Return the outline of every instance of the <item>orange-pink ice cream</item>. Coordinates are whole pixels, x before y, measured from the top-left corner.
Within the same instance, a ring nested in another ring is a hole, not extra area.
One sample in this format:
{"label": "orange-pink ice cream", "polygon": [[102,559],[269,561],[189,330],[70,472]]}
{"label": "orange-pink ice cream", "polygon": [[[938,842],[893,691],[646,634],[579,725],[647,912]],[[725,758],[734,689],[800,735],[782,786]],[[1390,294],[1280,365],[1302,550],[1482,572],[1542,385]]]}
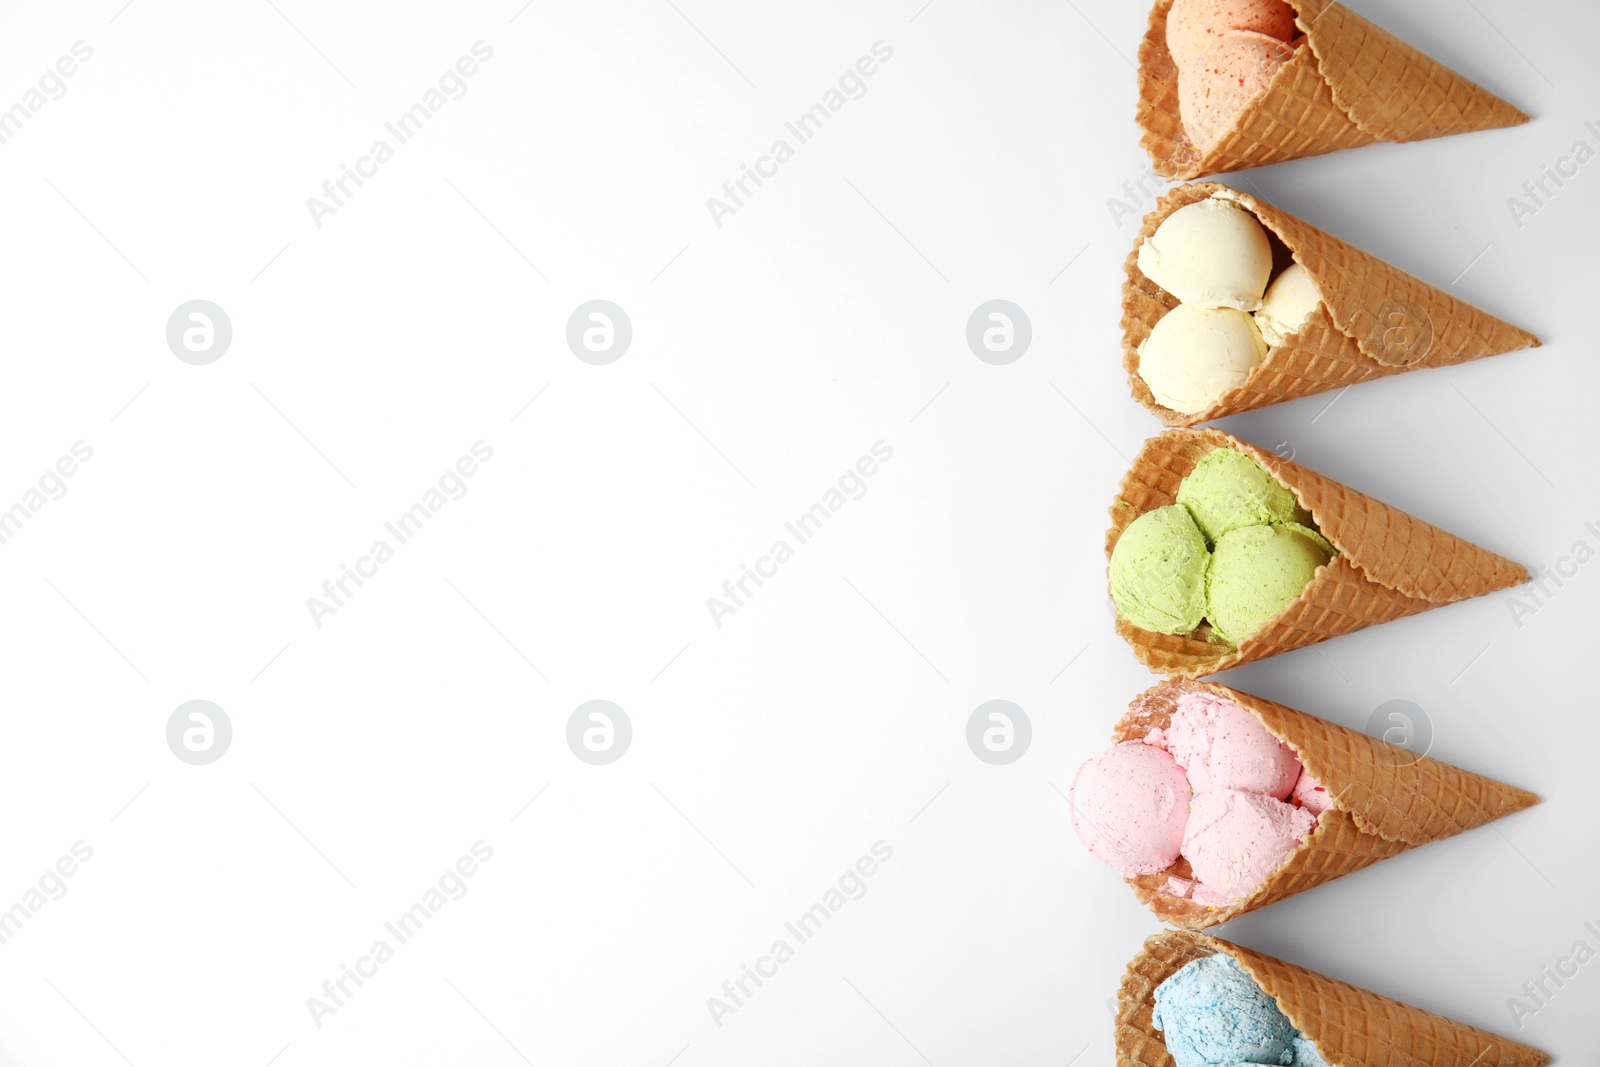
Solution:
{"label": "orange-pink ice cream", "polygon": [[1281,0],[1174,0],[1167,17],[1167,40],[1169,50],[1179,64],[1196,59],[1210,48],[1223,33],[1239,30],[1263,34],[1285,42],[1291,41],[1297,34],[1294,10]]}
{"label": "orange-pink ice cream", "polygon": [[1167,45],[1177,67],[1180,116],[1190,138],[1202,152],[1210,148],[1233,124],[1245,107],[1264,91],[1281,66],[1292,58],[1298,45],[1294,10],[1281,0],[1174,0],[1167,19]]}

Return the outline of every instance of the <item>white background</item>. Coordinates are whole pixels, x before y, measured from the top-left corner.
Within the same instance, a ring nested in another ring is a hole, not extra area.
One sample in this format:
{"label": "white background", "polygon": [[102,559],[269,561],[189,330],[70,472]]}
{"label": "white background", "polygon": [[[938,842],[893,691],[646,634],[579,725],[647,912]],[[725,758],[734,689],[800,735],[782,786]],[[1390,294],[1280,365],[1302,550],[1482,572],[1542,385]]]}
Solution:
{"label": "white background", "polygon": [[[1103,586],[1105,506],[1154,419],[1129,398],[1119,361],[1118,285],[1135,226],[1107,206],[1145,167],[1132,117],[1142,4],[822,3],[783,6],[675,0],[311,4],[304,0],[4,5],[0,105],[10,106],[79,39],[95,54],[0,152],[4,200],[0,508],[14,503],[79,439],[95,456],[0,551],[6,681],[0,908],[13,904],[79,839],[94,855],[0,952],[0,1062],[8,1064],[813,1064],[1105,1064],[1112,1055],[1109,997],[1154,919],[1073,841],[1061,792],[1148,676],[1113,634]],[[1305,160],[1227,179],[1546,338],[1542,349],[1376,383],[1226,420],[1226,428],[1532,566],[1557,562],[1600,518],[1593,468],[1593,259],[1600,163],[1590,163],[1519,229],[1506,201],[1581,138],[1600,149],[1595,7],[1552,0],[1359,0],[1352,6],[1537,116],[1522,128]],[[1513,1033],[1507,1001],[1597,922],[1591,749],[1600,739],[1589,659],[1600,564],[1589,563],[1518,627],[1505,592],[1231,672],[1223,681],[1360,728],[1389,699],[1415,702],[1431,722],[1434,755],[1540,792],[1543,806],[1233,922],[1225,936],[1478,1025]],[[320,629],[305,606],[479,439],[495,450],[467,488]],[[705,602],[881,439],[894,458],[721,629]],[[315,1025],[306,1004],[479,839],[494,858],[338,1012]],[[321,229],[305,205],[481,39],[494,58]],[[706,1005],[880,839],[894,858],[743,1007],[716,1026]],[[894,56],[742,209],[716,226],[705,205],[881,39]],[[1514,1035],[1578,1064],[1599,1054],[1600,962],[1582,971]],[[225,308],[235,335],[223,359],[199,368],[173,358],[163,332],[174,307],[199,297]],[[963,338],[968,314],[993,297],[1027,309],[1033,346],[1009,367],[980,363]],[[594,297],[626,308],[635,338],[619,362],[591,367],[566,349],[567,316]],[[1027,709],[1033,745],[1016,764],[989,767],[966,747],[967,716],[995,697]],[[570,712],[599,697],[627,710],[633,745],[609,767],[580,763],[564,742]],[[235,733],[221,761],[189,767],[166,747],[167,717],[191,698],[223,706]]]}

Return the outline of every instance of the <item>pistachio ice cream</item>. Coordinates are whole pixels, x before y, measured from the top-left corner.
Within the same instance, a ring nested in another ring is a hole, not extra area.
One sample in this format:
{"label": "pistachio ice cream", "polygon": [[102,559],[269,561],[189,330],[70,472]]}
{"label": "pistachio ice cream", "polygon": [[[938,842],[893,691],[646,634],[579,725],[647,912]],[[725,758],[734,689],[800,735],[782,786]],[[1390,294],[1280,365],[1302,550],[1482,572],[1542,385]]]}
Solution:
{"label": "pistachio ice cream", "polygon": [[1236,449],[1218,448],[1206,454],[1178,486],[1175,504],[1150,510],[1127,525],[1113,547],[1109,570],[1112,597],[1120,616],[1135,626],[1155,633],[1202,636],[1202,623],[1209,623],[1208,638],[1235,645],[1257,632],[1299,597],[1318,570],[1338,553],[1313,525],[1313,516],[1300,506],[1294,494],[1251,457]]}

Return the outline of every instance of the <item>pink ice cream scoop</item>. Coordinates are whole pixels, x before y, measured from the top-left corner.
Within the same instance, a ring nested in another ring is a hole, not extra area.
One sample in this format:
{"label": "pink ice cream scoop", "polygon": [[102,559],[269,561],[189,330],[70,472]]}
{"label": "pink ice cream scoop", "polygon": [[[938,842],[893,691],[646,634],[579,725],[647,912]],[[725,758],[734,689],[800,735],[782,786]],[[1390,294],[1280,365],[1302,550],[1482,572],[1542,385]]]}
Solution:
{"label": "pink ice cream scoop", "polygon": [[1230,31],[1251,31],[1289,43],[1297,34],[1295,11],[1281,0],[1174,0],[1167,16],[1167,41],[1169,51],[1180,68],[1202,56],[1221,35]]}
{"label": "pink ice cream scoop", "polygon": [[1198,880],[1207,890],[1232,900],[1244,899],[1260,888],[1315,826],[1317,819],[1308,811],[1259,794],[1229,790],[1195,795],[1181,849]]}
{"label": "pink ice cream scoop", "polygon": [[1232,702],[1206,692],[1185,692],[1179,699],[1168,728],[1151,742],[1162,744],[1184,772],[1196,793],[1223,790],[1237,790],[1266,795],[1279,800],[1289,797],[1302,772],[1301,764],[1289,748],[1272,735],[1253,715]]}
{"label": "pink ice cream scoop", "polygon": [[1294,54],[1295,49],[1283,41],[1265,34],[1247,31],[1230,31],[1219,35],[1197,59],[1178,67],[1178,98],[1180,116],[1186,131],[1198,149],[1207,150],[1229,130],[1245,107],[1264,91],[1276,73]]}
{"label": "pink ice cream scoop", "polygon": [[1290,798],[1304,809],[1315,815],[1320,815],[1332,806],[1332,797],[1328,790],[1310,774],[1309,770],[1303,770],[1296,782]]}
{"label": "pink ice cream scoop", "polygon": [[1124,874],[1153,874],[1165,869],[1178,859],[1187,821],[1191,792],[1187,779],[1167,751],[1137,741],[1120,743],[1083,764],[1077,771],[1071,789],[1070,802],[1075,833],[1093,857]]}
{"label": "pink ice cream scoop", "polygon": [[1218,909],[1226,907],[1233,901],[1197,882],[1170,875],[1162,886],[1161,893],[1166,896],[1192,900],[1202,905]]}

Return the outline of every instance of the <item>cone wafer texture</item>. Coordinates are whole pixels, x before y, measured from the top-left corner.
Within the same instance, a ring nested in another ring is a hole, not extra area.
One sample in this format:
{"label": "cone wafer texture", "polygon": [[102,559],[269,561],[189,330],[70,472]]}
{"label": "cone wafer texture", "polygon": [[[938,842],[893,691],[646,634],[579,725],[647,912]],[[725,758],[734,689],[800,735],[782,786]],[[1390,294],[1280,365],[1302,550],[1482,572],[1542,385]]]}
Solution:
{"label": "cone wafer texture", "polygon": [[[1452,296],[1255,197],[1214,183],[1192,183],[1167,192],[1146,219],[1126,262],[1122,301],[1124,363],[1134,397],[1169,426],[1190,426],[1232,414],[1415,369],[1446,366],[1539,345],[1538,337]],[[1272,348],[1246,381],[1200,413],[1185,414],[1160,405],[1139,373],[1139,349],[1156,325],[1179,301],[1139,270],[1139,250],[1166,219],[1181,208],[1220,195],[1248,211],[1290,251],[1316,282],[1324,301],[1307,322],[1281,345]]]}
{"label": "cone wafer texture", "polygon": [[1166,22],[1172,0],[1156,0],[1139,53],[1139,100],[1137,119],[1143,132],[1141,140],[1160,176],[1181,180],[1274,163],[1382,141],[1401,142],[1522,124],[1529,116],[1333,0],[1285,0],[1296,10],[1298,27],[1308,37],[1293,59],[1281,66],[1264,93],[1245,108],[1228,132],[1203,152],[1190,139],[1179,113],[1176,65],[1167,47]]}
{"label": "cone wafer texture", "polygon": [[1225,908],[1215,908],[1163,892],[1169,877],[1191,878],[1184,860],[1158,874],[1126,877],[1138,897],[1160,920],[1197,931],[1267,906],[1417,846],[1447,838],[1537,804],[1538,798],[1529,792],[1414,753],[1300,711],[1222,685],[1199,682],[1165,682],[1138,695],[1113,730],[1113,741],[1143,740],[1153,729],[1167,729],[1180,696],[1188,692],[1209,694],[1232,702],[1254,716],[1273,736],[1290,748],[1310,775],[1326,787],[1333,805],[1318,818],[1317,826],[1256,893]]}
{"label": "cone wafer texture", "polygon": [[1151,936],[1125,970],[1119,991],[1114,1036],[1119,1067],[1174,1067],[1174,1061],[1152,1019],[1155,988],[1191,961],[1218,954],[1230,955],[1270,997],[1299,1032],[1314,1042],[1325,1059],[1337,1067],[1543,1067],[1551,1061],[1545,1052],[1215,938],[1190,932],[1174,931]]}
{"label": "cone wafer texture", "polygon": [[1251,457],[1288,489],[1311,514],[1318,529],[1339,551],[1339,556],[1318,570],[1301,594],[1261,629],[1233,646],[1212,639],[1205,625],[1194,635],[1163,635],[1140,629],[1119,616],[1116,629],[1148,668],[1171,677],[1197,678],[1373,625],[1527,581],[1526,568],[1298,465],[1213,429],[1171,430],[1148,440],[1125,477],[1110,511],[1112,522],[1106,544],[1108,559],[1123,530],[1145,512],[1175,503],[1179,484],[1209,451],[1231,447]]}

